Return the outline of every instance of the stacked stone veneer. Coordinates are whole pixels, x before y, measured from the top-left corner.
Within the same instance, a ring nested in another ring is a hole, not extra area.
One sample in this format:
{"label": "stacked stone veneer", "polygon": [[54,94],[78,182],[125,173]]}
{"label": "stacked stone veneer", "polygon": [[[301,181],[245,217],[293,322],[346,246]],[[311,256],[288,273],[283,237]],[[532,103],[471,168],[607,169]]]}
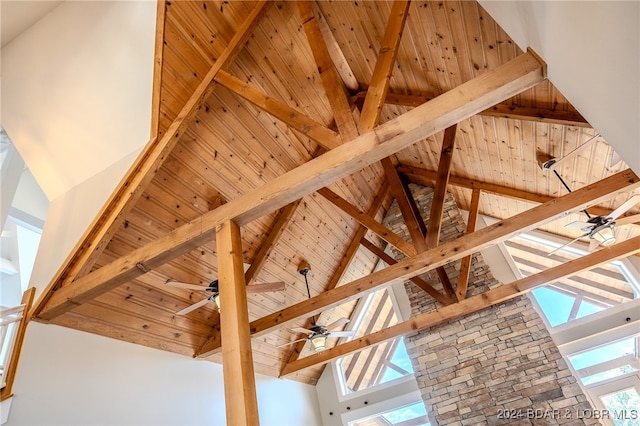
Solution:
{"label": "stacked stone veneer", "polygon": [[[590,411],[591,407],[551,338],[543,322],[525,295],[458,319],[450,321],[406,337],[405,342],[430,419],[434,425],[519,424],[595,424],[597,420],[585,418],[580,414]],[[480,293],[500,285],[492,274],[478,252],[473,256],[467,296]],[[440,241],[448,241],[464,234],[466,226],[452,196],[447,194]],[[405,284],[411,304],[412,316],[437,309],[440,305],[412,282]],[[427,224],[432,198],[433,188],[409,185]],[[396,203],[390,209],[385,220],[386,226],[411,241]],[[458,260],[445,268],[454,287],[457,282],[460,265]],[[441,289],[436,274],[421,276]],[[403,258],[400,254],[394,253],[397,259]]]}

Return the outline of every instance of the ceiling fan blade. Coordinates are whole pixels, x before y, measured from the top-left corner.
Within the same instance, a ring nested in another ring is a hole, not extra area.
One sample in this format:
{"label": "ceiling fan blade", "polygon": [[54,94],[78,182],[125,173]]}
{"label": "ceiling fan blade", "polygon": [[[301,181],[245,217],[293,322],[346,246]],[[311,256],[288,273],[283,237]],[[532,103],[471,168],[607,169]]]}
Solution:
{"label": "ceiling fan blade", "polygon": [[290,329],[292,330],[291,331],[299,333],[313,334],[315,332],[301,327],[294,327]]}
{"label": "ceiling fan blade", "polygon": [[640,194],[634,194],[622,204],[611,213],[608,217],[615,219],[640,202]]}
{"label": "ceiling fan blade", "polygon": [[593,223],[577,221],[575,221],[565,225],[566,228],[577,228],[581,229],[587,227],[591,227],[595,226]]}
{"label": "ceiling fan blade", "polygon": [[341,318],[326,326],[325,329],[330,331],[331,330],[338,328],[343,325],[348,323],[351,321],[347,318]]}
{"label": "ceiling fan blade", "polygon": [[560,166],[564,162],[586,149],[594,143],[600,135],[596,134],[585,142],[568,153],[564,156],[560,158],[554,160],[553,164],[551,164],[548,168],[552,170]]}
{"label": "ceiling fan blade", "polygon": [[627,216],[616,220],[615,223],[616,227],[618,226],[622,226],[631,224],[636,223],[640,223],[640,214],[634,214],[636,215]]}
{"label": "ceiling fan blade", "polygon": [[330,332],[328,337],[350,337],[355,335],[355,331],[338,331],[334,332]]}
{"label": "ceiling fan blade", "polygon": [[563,245],[559,247],[558,247],[546,255],[549,256],[550,256],[560,250],[572,244],[581,238],[583,238],[589,235],[588,233],[582,235]]}
{"label": "ceiling fan blade", "polygon": [[206,298],[189,306],[175,313],[175,315],[185,315],[190,312],[195,310],[205,305],[209,302],[209,298]]}
{"label": "ceiling fan blade", "polygon": [[287,343],[276,346],[276,348],[279,348],[291,345],[297,343],[301,341],[307,340],[307,338],[302,338],[291,342],[287,342]]}
{"label": "ceiling fan blade", "polygon": [[595,251],[598,247],[600,245],[598,241],[594,239],[591,239],[589,244],[588,251],[590,252]]}
{"label": "ceiling fan blade", "polygon": [[246,285],[246,292],[250,294],[265,292],[280,291],[285,290],[286,286],[284,282],[274,282],[270,283],[265,283]]}
{"label": "ceiling fan blade", "polygon": [[196,290],[206,291],[208,287],[200,285],[181,282],[170,279],[166,281],[166,285],[173,287],[179,288],[183,288],[187,289]]}

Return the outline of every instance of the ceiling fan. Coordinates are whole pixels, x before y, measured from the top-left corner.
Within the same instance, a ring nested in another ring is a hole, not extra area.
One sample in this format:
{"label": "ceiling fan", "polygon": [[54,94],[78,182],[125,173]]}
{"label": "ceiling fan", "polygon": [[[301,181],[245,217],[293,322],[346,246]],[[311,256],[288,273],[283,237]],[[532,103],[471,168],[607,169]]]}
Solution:
{"label": "ceiling fan", "polygon": [[569,223],[564,227],[571,228],[578,228],[585,233],[566,244],[553,250],[550,255],[582,238],[589,237],[589,251],[593,251],[600,245],[606,247],[613,245],[616,241],[615,231],[616,227],[631,224],[636,222],[640,222],[640,215],[634,215],[617,219],[623,214],[640,202],[640,194],[635,194],[628,199],[609,215],[603,215],[591,217],[585,222],[577,221]]}
{"label": "ceiling fan", "polygon": [[[551,170],[555,171],[560,165],[586,149],[595,143],[601,135],[600,134],[596,134],[567,154],[560,158],[553,157],[547,154],[540,152],[537,155],[538,164],[542,170]],[[609,164],[609,168],[613,167],[623,160],[614,150]]]}
{"label": "ceiling fan", "polygon": [[546,170],[554,170],[560,166],[563,163],[576,155],[592,145],[600,136],[600,134],[596,134],[585,142],[574,149],[561,158],[557,158],[543,153],[538,153],[537,157],[538,163],[541,169]]}
{"label": "ceiling fan", "polygon": [[[171,279],[168,279],[165,284],[172,287],[204,291],[211,294],[209,296],[175,313],[175,315],[184,315],[205,305],[209,302],[213,302],[218,310],[220,309],[219,287],[219,283],[218,279],[211,281],[207,287],[196,284],[182,282]],[[247,294],[252,294],[265,292],[280,291],[285,290],[286,286],[284,282],[273,282],[269,283],[253,284],[245,286]],[[250,266],[245,264],[245,271]]]}
{"label": "ceiling fan", "polygon": [[326,348],[326,339],[331,338],[350,337],[355,335],[355,331],[331,331],[349,322],[350,320],[346,318],[341,318],[336,321],[326,326],[317,324],[309,329],[298,327],[291,328],[291,331],[301,333],[306,333],[307,336],[285,344],[277,346],[280,347],[287,346],[305,340],[310,342],[316,352],[320,352]]}
{"label": "ceiling fan", "polygon": [[[326,342],[327,338],[331,338],[350,337],[355,335],[355,331],[332,331],[351,321],[346,318],[341,318],[326,326],[316,324],[315,316],[311,316],[313,326],[309,328],[297,327],[292,328],[291,331],[301,333],[307,333],[306,337],[277,346],[278,348],[290,345],[305,340],[310,342],[316,352],[320,352],[326,348]],[[307,276],[311,268],[308,262],[303,259],[298,268],[298,272],[304,276],[308,295],[311,298]]]}

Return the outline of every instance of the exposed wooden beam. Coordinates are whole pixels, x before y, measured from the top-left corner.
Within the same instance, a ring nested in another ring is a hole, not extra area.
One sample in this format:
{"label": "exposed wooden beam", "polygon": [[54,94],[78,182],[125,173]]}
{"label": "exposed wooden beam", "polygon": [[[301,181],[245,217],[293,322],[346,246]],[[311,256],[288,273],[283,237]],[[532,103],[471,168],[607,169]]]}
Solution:
{"label": "exposed wooden beam", "polygon": [[[557,199],[541,205],[482,229],[462,236],[455,240],[443,243],[438,247],[399,262],[375,273],[336,288],[251,322],[252,335],[260,335],[279,327],[284,327],[301,317],[308,317],[331,307],[359,298],[384,286],[403,282],[410,278],[429,271],[489,246],[497,244],[523,232],[527,232],[548,222],[568,211],[580,210],[590,203],[604,200],[619,192],[632,190],[640,186],[640,179],[630,170],[625,170],[598,182],[584,187]],[[205,356],[215,348],[207,347],[201,356]]]}
{"label": "exposed wooden beam", "polygon": [[347,89],[354,91],[359,89],[360,85],[355,77],[347,60],[333,34],[324,16],[319,9],[316,12],[316,17],[318,24],[329,54],[336,68],[336,70]]}
{"label": "exposed wooden beam", "polygon": [[[460,271],[456,291],[456,296],[459,301],[466,298],[469,277],[471,266],[472,255],[466,255],[461,261]],[[481,191],[477,189],[473,189],[472,196],[467,223],[466,233],[470,233],[474,232],[476,228],[479,209]]]}
{"label": "exposed wooden beam", "polygon": [[[429,283],[422,279],[416,276],[409,279],[411,281],[439,302],[444,305],[450,304],[456,301],[451,298],[442,294]],[[361,242],[362,246],[366,248],[388,265],[393,265],[399,262],[398,261],[365,238],[362,238]]]}
{"label": "exposed wooden beam", "polygon": [[164,64],[164,44],[166,20],[166,16],[167,0],[161,0],[157,2],[156,11],[156,23],[155,34],[154,57],[153,82],[151,108],[151,139],[159,137],[162,133],[160,127],[160,111],[162,95],[162,84]]}
{"label": "exposed wooden beam", "polygon": [[339,135],[325,126],[284,103],[266,94],[252,85],[244,82],[225,71],[221,70],[216,76],[215,81],[276,118],[280,120],[291,128],[296,130],[308,137],[321,146],[327,149],[333,149],[342,143]]}
{"label": "exposed wooden beam", "polygon": [[313,2],[307,1],[299,1],[296,2],[301,20],[318,69],[319,74],[330,105],[333,112],[335,121],[343,141],[351,141],[357,137],[358,133],[347,95],[343,87],[342,82],[335,68],[321,30],[315,15]]}
{"label": "exposed wooden beam", "polygon": [[624,257],[640,251],[640,237],[636,237],[609,248],[600,250],[582,257],[508,284],[487,291],[479,295],[470,297],[458,302],[424,314],[377,332],[334,347],[286,365],[280,376],[285,376],[310,367],[326,363],[334,359],[362,350],[366,348],[403,335],[432,327],[447,321],[467,315],[508,300],[515,298],[549,282],[573,275],[598,265]]}
{"label": "exposed wooden beam", "polygon": [[390,158],[386,158],[381,161],[385,174],[390,183],[390,190],[396,201],[403,218],[408,231],[417,252],[427,251],[427,247],[425,239],[427,231],[426,226],[411,192],[406,183],[398,173]]}
{"label": "exposed wooden beam", "polygon": [[[442,144],[436,181],[432,200],[427,233],[425,240],[427,248],[434,248],[438,246],[442,220],[444,209],[444,203],[447,191],[447,187],[453,158],[457,125],[453,125],[445,130]],[[436,268],[437,274],[448,297],[456,297],[452,286],[444,267]]]}
{"label": "exposed wooden beam", "polygon": [[259,425],[259,419],[251,343],[250,338],[248,308],[244,277],[244,270],[242,256],[242,244],[239,226],[231,220],[217,227],[216,244],[218,259],[218,276],[220,292],[220,316],[222,340],[222,359],[226,414],[227,425]]}
{"label": "exposed wooden beam", "polygon": [[436,181],[435,184],[427,230],[426,243],[429,248],[433,248],[438,246],[440,234],[442,218],[444,210],[444,205],[453,157],[457,126],[453,125],[445,130],[441,149]]}
{"label": "exposed wooden beam", "polygon": [[188,223],[177,228],[168,234],[117,259],[74,282],[53,292],[40,305],[37,315],[40,320],[47,321],[146,272],[212,240],[217,226],[230,220],[242,225],[274,211],[306,195],[409,146],[417,141],[432,135],[487,107],[537,84],[545,79],[545,66],[535,54],[530,51],[449,91],[431,101],[379,126],[375,129],[316,158]]}
{"label": "exposed wooden beam", "polygon": [[363,133],[372,129],[378,124],[381,111],[385,99],[394,65],[396,60],[397,54],[409,9],[410,1],[406,0],[395,0],[392,6],[390,16],[381,43],[372,77],[367,92],[362,110],[358,127],[360,132]]}
{"label": "exposed wooden beam", "polygon": [[67,286],[78,277],[85,276],[91,269],[119,227],[124,217],[133,207],[193,120],[204,103],[212,94],[216,86],[213,82],[216,75],[221,69],[233,62],[272,3],[271,1],[261,0],[254,7],[224,50],[196,88],[162,137],[151,139],[105,204],[96,218],[81,238],[54,277],[36,306],[36,312],[43,308],[53,290]]}
{"label": "exposed wooden beam", "polygon": [[[449,176],[449,185],[455,186],[472,190],[478,190],[495,194],[501,196],[539,204],[545,203],[552,200],[556,199],[556,197],[533,193],[499,185],[453,175]],[[433,186],[437,180],[437,172],[402,164],[397,167],[397,170],[408,178],[411,182],[425,186]],[[600,206],[593,206],[589,207],[590,213],[598,215],[606,215],[611,214],[612,210],[599,207]]]}
{"label": "exposed wooden beam", "polygon": [[395,247],[404,254],[408,256],[412,256],[416,254],[415,248],[400,236],[374,219],[374,218],[360,210],[331,190],[327,188],[322,188],[316,192],[321,195],[337,207],[384,240]]}
{"label": "exposed wooden beam", "polygon": [[[592,127],[585,118],[578,113],[573,111],[564,111],[541,108],[534,108],[515,105],[511,99],[497,104],[478,113],[478,115],[519,120],[588,128]],[[399,105],[410,107],[417,107],[437,96],[434,94],[401,94],[388,92],[385,99],[385,104]],[[353,101],[357,104],[363,102],[366,96],[367,91],[363,91],[353,96]]]}

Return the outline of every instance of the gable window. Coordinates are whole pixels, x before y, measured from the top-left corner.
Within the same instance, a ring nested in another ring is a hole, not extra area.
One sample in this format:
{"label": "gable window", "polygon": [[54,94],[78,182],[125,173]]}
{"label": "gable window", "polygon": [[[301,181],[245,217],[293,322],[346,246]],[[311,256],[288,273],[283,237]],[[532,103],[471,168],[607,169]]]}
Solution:
{"label": "gable window", "polygon": [[[368,348],[364,350],[341,358],[336,361],[343,395],[360,391],[413,374],[412,366],[405,347],[403,338],[399,337]],[[354,324],[355,338],[367,335],[394,325],[399,322],[395,306],[396,302],[392,293],[388,289],[384,288],[368,296],[362,303],[353,322]]]}

